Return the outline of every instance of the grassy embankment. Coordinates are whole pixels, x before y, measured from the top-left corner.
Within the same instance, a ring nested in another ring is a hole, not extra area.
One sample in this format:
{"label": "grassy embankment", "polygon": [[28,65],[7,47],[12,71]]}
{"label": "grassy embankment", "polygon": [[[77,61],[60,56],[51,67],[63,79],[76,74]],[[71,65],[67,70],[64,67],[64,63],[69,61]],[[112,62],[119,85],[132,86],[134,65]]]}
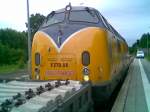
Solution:
{"label": "grassy embankment", "polygon": [[150,55],[145,58],[149,61],[150,61]]}
{"label": "grassy embankment", "polygon": [[2,65],[4,66],[0,66],[0,74],[7,73],[9,73],[17,71],[19,69],[18,66],[19,65]]}
{"label": "grassy embankment", "polygon": [[16,72],[20,70],[28,68],[27,67],[27,65],[25,64],[15,64],[11,65],[4,65],[0,66],[0,75],[3,74],[11,73]]}

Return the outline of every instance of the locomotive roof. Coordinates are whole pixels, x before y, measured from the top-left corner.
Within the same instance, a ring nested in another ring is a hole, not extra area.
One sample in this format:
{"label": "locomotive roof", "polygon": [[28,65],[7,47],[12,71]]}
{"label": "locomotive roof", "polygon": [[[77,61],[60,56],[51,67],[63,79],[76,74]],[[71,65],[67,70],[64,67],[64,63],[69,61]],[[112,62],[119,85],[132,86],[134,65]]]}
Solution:
{"label": "locomotive roof", "polygon": [[[87,9],[84,9],[88,7],[86,6],[71,6],[72,9],[70,10],[75,11],[81,10],[85,10]],[[57,13],[66,11],[65,10],[65,8],[61,8],[63,9],[59,9],[55,11]],[[97,10],[95,8],[89,7],[88,8],[91,10]]]}
{"label": "locomotive roof", "polygon": [[[91,7],[83,6],[71,6],[70,4],[68,5],[64,8],[56,10],[51,12],[50,14],[53,13],[58,13],[65,12],[67,8],[67,6],[71,8],[70,11],[75,11],[88,10],[94,10],[100,13],[101,17],[102,16],[100,12],[96,9]],[[119,40],[124,40],[122,41],[126,42],[124,38],[112,27],[109,23],[106,24],[109,26],[105,27],[105,28],[111,31],[116,35]],[[105,19],[104,16],[103,18]],[[106,21],[107,23],[107,20]]]}

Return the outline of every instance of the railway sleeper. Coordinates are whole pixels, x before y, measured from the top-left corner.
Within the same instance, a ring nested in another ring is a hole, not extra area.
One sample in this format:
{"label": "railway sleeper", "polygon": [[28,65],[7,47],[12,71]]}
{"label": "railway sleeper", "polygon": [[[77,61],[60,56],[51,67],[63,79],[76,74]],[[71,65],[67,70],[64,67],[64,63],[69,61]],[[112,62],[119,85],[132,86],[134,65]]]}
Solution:
{"label": "railway sleeper", "polygon": [[[85,103],[87,102],[87,105],[92,105],[91,94],[91,89],[90,84],[81,84],[77,81],[72,81],[68,80],[64,81],[59,80],[57,81],[50,81],[45,83],[41,82],[33,82],[33,86],[32,87],[32,82],[28,83],[19,81],[7,83],[4,83],[0,84],[0,90],[2,90],[2,93],[7,91],[5,90],[7,90],[8,94],[6,92],[5,98],[6,96],[6,100],[1,100],[2,96],[0,96],[0,112],[47,112],[64,112],[62,111],[69,112],[77,112],[75,111],[87,112],[89,109],[84,107]],[[24,87],[28,87],[28,89],[22,89],[27,91],[25,91],[17,92],[21,90],[21,87],[26,88]],[[14,89],[16,88],[14,87],[15,85],[17,89],[16,91]],[[15,92],[17,93],[15,94],[17,95],[13,95]],[[87,100],[88,98],[88,101],[86,101],[83,100]],[[2,94],[0,94],[0,95],[4,95]]]}

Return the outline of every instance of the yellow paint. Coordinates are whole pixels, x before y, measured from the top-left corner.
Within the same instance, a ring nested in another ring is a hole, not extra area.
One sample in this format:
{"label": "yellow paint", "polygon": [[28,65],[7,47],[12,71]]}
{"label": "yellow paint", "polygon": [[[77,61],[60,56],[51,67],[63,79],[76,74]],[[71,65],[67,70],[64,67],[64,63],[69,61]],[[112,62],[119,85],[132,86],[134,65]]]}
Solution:
{"label": "yellow paint", "polygon": [[[84,66],[82,64],[82,52],[87,50],[90,54],[90,64],[88,67],[90,71],[89,78],[93,84],[104,82],[110,80],[115,70],[118,70],[119,64],[121,60],[120,55],[117,50],[116,45],[116,39],[112,39],[112,33],[109,33],[105,30],[101,28],[92,27],[88,27],[88,28],[81,29],[80,31],[74,33],[70,39],[66,42],[60,51],[58,50],[52,41],[51,37],[44,33],[39,31],[35,35],[33,40],[32,49],[32,79],[35,79],[35,68],[39,68],[40,70],[40,80],[46,80],[63,79],[61,80],[67,79],[83,81],[84,80],[84,76],[82,71]],[[35,53],[38,52],[41,54],[41,64],[38,66],[35,65]],[[108,39],[111,39],[111,44],[110,48],[112,48],[112,57],[110,58]],[[123,45],[122,43],[121,49],[123,49]],[[122,53],[126,51],[122,50]],[[63,75],[66,74],[68,75]]]}

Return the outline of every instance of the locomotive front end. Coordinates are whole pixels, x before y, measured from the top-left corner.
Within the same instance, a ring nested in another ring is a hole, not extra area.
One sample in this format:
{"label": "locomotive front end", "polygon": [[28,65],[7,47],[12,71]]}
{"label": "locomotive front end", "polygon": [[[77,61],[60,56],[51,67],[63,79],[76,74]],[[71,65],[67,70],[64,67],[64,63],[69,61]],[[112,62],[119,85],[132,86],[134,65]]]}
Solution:
{"label": "locomotive front end", "polygon": [[[98,26],[102,24],[99,19],[98,12],[94,9],[86,7],[74,7],[68,6],[64,9],[61,9],[57,11],[52,11],[47,17],[45,21],[39,30],[35,35],[33,40],[32,49],[32,79],[41,80],[53,80],[58,79],[62,80],[67,79],[83,81],[88,81],[92,79],[94,83],[94,81],[98,81],[97,77],[93,75],[95,71],[93,69],[95,65],[92,63],[97,63],[94,59],[95,57],[98,53],[95,54],[94,52],[99,49],[99,45],[100,43],[103,47],[103,42],[99,43],[104,36],[103,37],[105,31],[104,30],[99,28]],[[102,38],[98,37],[102,36]],[[104,55],[105,51],[103,54]]]}

